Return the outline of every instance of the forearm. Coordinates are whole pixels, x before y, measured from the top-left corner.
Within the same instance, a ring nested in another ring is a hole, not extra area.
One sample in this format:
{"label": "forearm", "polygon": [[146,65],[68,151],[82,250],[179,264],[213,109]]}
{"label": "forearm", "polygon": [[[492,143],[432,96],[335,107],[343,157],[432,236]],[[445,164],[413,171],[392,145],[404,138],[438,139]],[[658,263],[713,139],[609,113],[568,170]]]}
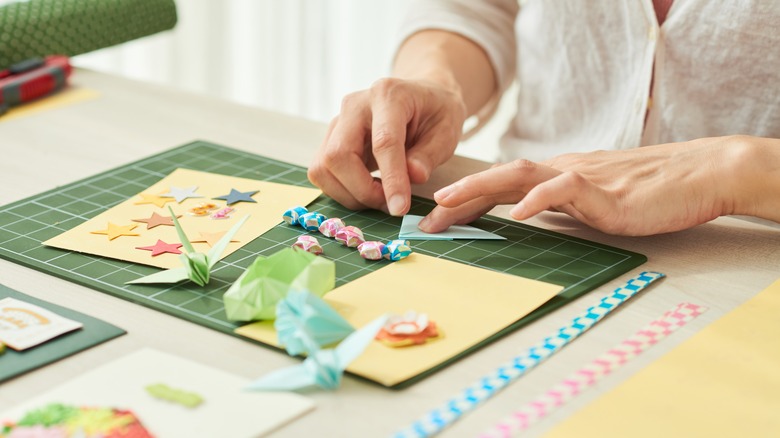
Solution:
{"label": "forearm", "polygon": [[406,40],[399,50],[394,63],[393,76],[403,79],[432,81],[442,85],[461,96],[469,116],[474,114],[485,105],[494,94],[498,92],[498,85],[493,67],[486,53],[481,47],[470,40],[457,34],[438,30],[425,30],[415,34]]}

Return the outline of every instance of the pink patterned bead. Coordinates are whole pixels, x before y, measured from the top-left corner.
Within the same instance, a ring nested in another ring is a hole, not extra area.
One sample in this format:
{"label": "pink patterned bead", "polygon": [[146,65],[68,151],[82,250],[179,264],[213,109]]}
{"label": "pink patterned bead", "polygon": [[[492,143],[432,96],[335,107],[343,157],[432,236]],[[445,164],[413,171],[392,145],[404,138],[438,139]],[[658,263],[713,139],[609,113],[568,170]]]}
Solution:
{"label": "pink patterned bead", "polygon": [[362,243],[357,247],[361,257],[368,260],[381,260],[385,251],[385,244],[377,241],[367,241]]}
{"label": "pink patterned bead", "polygon": [[344,222],[339,218],[330,218],[326,220],[319,226],[319,230],[324,236],[332,238],[335,237],[338,231],[345,226]]}
{"label": "pink patterned bead", "polygon": [[359,228],[352,226],[345,226],[337,231],[335,235],[335,239],[340,243],[349,247],[353,248],[358,246],[364,242],[364,237],[362,232]]}
{"label": "pink patterned bead", "polygon": [[297,238],[297,240],[292,246],[293,248],[297,248],[308,252],[317,255],[323,254],[323,249],[316,238],[310,235],[302,235]]}

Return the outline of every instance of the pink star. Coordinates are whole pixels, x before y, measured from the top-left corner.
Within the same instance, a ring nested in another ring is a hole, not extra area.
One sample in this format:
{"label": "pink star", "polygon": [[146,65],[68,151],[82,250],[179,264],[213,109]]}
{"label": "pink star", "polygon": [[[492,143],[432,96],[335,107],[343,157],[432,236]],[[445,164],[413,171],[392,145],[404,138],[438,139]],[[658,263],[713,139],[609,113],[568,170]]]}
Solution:
{"label": "pink star", "polygon": [[170,243],[170,244],[158,239],[156,244],[151,246],[141,247],[136,247],[136,249],[152,251],[152,257],[154,257],[164,253],[181,254],[181,250],[180,252],[179,249],[182,245],[181,243]]}

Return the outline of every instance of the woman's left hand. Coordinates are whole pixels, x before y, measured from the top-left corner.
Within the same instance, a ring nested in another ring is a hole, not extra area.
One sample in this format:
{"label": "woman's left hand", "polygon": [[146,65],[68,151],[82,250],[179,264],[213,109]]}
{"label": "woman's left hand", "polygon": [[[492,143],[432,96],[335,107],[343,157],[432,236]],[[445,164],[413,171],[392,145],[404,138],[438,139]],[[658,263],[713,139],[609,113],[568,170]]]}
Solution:
{"label": "woman's left hand", "polygon": [[769,196],[779,197],[777,191],[762,192],[762,168],[767,171],[766,178],[778,179],[778,164],[780,151],[776,140],[741,136],[698,139],[688,142],[644,147],[630,150],[604,151],[563,155],[541,163],[519,160],[469,176],[436,192],[434,198],[439,205],[420,223],[420,229],[427,232],[441,232],[456,223],[467,223],[476,219],[496,205],[516,203],[510,213],[514,219],[524,220],[546,210],[563,212],[592,227],[610,234],[641,236],[676,231],[689,228],[727,214],[746,214],[760,216]]}

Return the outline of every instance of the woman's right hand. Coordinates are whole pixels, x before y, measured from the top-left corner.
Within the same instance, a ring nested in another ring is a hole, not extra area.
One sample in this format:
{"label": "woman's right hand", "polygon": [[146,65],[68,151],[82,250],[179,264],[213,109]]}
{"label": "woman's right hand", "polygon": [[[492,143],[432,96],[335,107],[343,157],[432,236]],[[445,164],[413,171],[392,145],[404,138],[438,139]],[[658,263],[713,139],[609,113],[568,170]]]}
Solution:
{"label": "woman's right hand", "polygon": [[[377,208],[395,216],[406,215],[411,205],[411,184],[425,183],[433,170],[451,157],[461,137],[463,124],[467,116],[466,106],[457,86],[448,87],[434,81],[385,78],[377,81],[368,89],[349,94],[343,99],[340,113],[331,122],[325,138],[308,172],[309,180],[341,204],[351,209]],[[371,175],[374,170],[380,170],[380,179]]]}

